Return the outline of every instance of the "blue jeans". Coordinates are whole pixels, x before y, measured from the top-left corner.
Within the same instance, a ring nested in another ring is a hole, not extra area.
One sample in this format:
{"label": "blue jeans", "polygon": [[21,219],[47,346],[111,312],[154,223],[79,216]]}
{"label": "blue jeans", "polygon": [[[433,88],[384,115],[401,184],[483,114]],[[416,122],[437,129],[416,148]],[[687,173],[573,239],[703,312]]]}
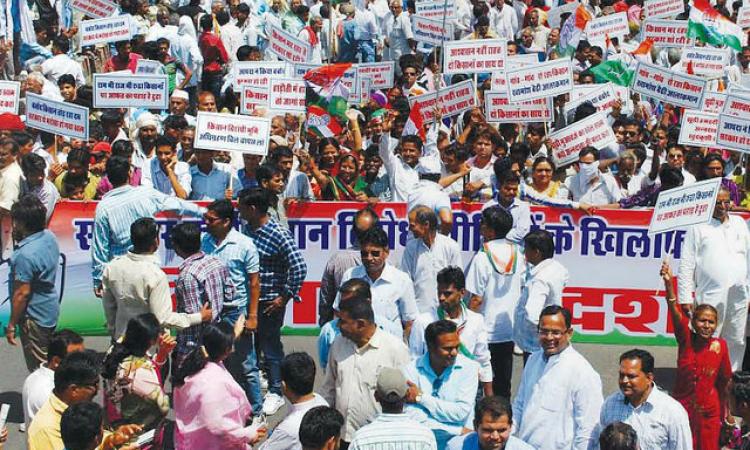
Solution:
{"label": "blue jeans", "polygon": [[[225,365],[234,378],[243,389],[252,407],[253,415],[258,415],[262,412],[263,399],[261,395],[258,364],[254,345],[255,335],[243,333],[235,342],[233,352],[225,361]],[[234,326],[244,308],[229,306],[225,306],[221,313],[221,321]]]}
{"label": "blue jeans", "polygon": [[375,62],[376,56],[376,51],[374,43],[372,40],[358,40],[359,52],[361,59],[361,63],[371,63]]}
{"label": "blue jeans", "polygon": [[263,313],[263,301],[259,306],[259,317],[257,337],[260,349],[263,354],[268,377],[269,386],[268,390],[281,396],[281,377],[280,368],[281,362],[284,357],[283,346],[281,340],[281,328],[283,325],[284,311],[280,311],[269,315]]}

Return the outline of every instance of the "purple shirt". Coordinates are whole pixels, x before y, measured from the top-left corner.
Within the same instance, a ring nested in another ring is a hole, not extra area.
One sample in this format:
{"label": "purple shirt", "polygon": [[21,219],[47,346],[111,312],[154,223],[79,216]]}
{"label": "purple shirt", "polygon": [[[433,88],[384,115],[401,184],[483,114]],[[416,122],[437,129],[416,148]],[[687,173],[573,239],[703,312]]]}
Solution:
{"label": "purple shirt", "polygon": [[[97,198],[101,198],[105,194],[110,191],[114,188],[106,175],[102,177],[97,187]],[[140,168],[133,168],[129,182],[130,186],[136,187],[141,185],[141,181],[142,173]]]}

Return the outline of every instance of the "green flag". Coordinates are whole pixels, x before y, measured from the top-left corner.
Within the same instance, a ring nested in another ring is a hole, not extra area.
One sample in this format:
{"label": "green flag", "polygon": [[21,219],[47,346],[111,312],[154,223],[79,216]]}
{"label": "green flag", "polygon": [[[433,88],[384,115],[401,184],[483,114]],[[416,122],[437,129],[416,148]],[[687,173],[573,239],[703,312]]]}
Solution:
{"label": "green flag", "polygon": [[631,83],[635,71],[629,69],[621,60],[607,60],[589,70],[595,75],[597,83],[611,82],[620,86],[629,87]]}

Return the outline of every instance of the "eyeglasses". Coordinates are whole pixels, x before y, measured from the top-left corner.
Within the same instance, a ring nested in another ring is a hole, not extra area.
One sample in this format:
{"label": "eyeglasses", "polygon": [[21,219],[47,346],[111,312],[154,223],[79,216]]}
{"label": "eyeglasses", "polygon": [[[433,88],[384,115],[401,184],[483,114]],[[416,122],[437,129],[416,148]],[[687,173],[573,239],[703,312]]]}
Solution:
{"label": "eyeglasses", "polygon": [[405,77],[406,76],[410,76],[410,77],[418,75],[415,73],[417,72],[404,72]]}
{"label": "eyeglasses", "polygon": [[552,330],[539,328],[537,331],[538,335],[544,337],[550,335],[554,338],[558,338],[562,337],[565,333],[567,331],[556,330]]}
{"label": "eyeglasses", "polygon": [[623,133],[627,136],[632,137],[637,135],[638,133],[634,131],[626,131]]}
{"label": "eyeglasses", "polygon": [[685,157],[680,153],[681,154],[672,153],[670,154],[669,154],[666,156],[670,159],[682,159]]}

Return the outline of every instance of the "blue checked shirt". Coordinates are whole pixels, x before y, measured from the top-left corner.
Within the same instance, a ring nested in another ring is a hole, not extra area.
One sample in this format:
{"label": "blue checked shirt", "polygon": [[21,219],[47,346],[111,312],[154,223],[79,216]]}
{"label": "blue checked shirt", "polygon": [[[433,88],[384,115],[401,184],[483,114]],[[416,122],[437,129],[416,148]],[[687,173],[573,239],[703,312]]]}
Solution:
{"label": "blue checked shirt", "polygon": [[235,229],[231,229],[225,238],[219,243],[208,233],[203,234],[201,247],[203,252],[216,257],[226,264],[235,290],[233,299],[225,303],[226,306],[247,307],[250,298],[248,290],[249,280],[249,273],[259,273],[259,260],[258,251],[253,241]]}
{"label": "blue checked shirt", "polygon": [[[214,320],[218,317],[224,304],[230,303],[234,297],[235,291],[227,266],[219,258],[200,252],[187,258],[180,266],[179,275],[175,284],[177,311],[183,313],[196,313],[200,311],[203,304],[210,303]],[[182,329],[177,332],[177,346],[175,350],[178,355],[186,355],[199,341],[203,328],[202,324]]]}
{"label": "blue checked shirt", "polygon": [[307,265],[290,232],[282,227],[271,218],[267,223],[256,230],[246,227],[245,232],[250,236],[257,247],[260,259],[260,275],[261,293],[260,302],[269,301],[281,295],[299,302],[299,292],[306,277],[307,271]]}
{"label": "blue checked shirt", "polygon": [[145,217],[153,217],[157,212],[167,211],[186,216],[202,217],[204,209],[193,203],[184,201],[157,191],[152,188],[142,186],[136,187],[125,185],[107,192],[96,207],[94,223],[92,250],[92,276],[95,286],[100,286],[104,265],[116,257],[126,253],[131,245],[130,234],[130,226],[135,220]]}

